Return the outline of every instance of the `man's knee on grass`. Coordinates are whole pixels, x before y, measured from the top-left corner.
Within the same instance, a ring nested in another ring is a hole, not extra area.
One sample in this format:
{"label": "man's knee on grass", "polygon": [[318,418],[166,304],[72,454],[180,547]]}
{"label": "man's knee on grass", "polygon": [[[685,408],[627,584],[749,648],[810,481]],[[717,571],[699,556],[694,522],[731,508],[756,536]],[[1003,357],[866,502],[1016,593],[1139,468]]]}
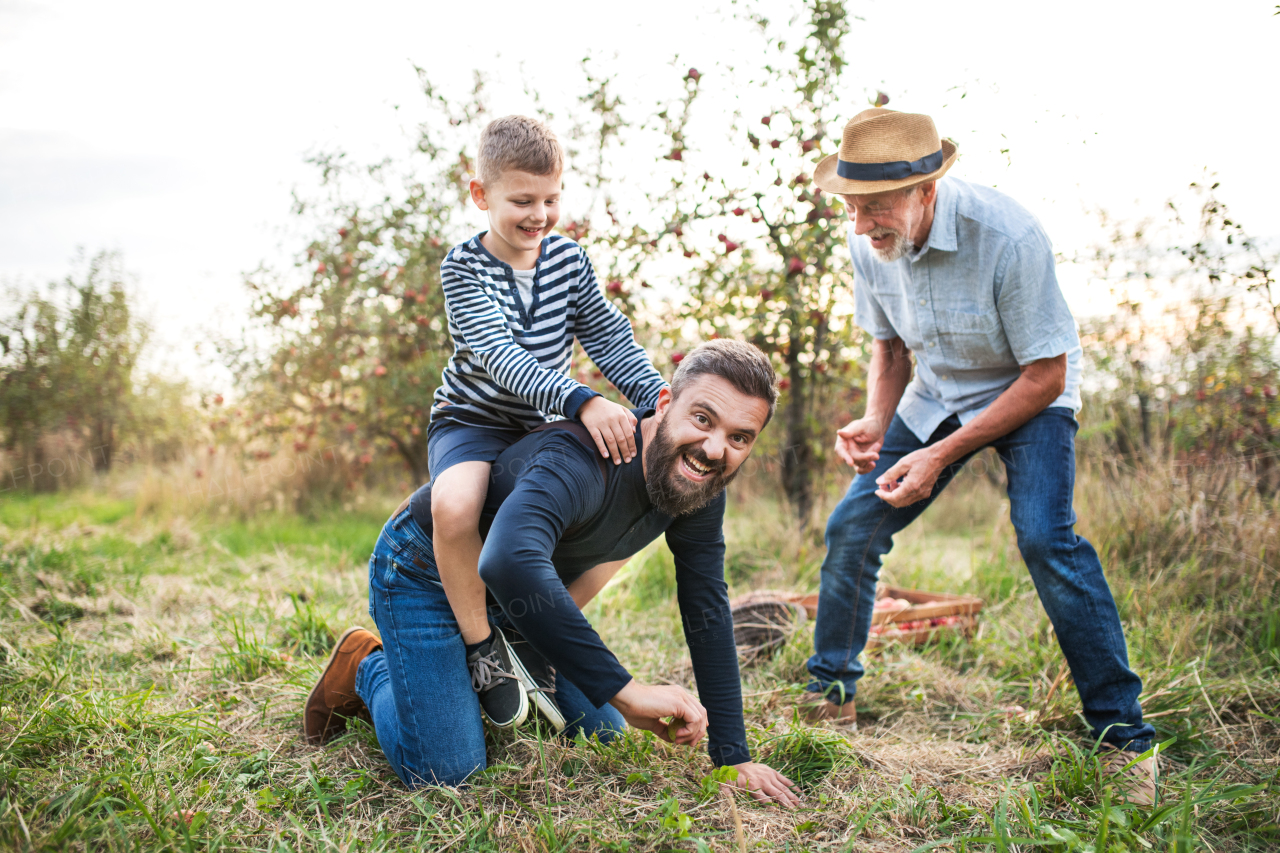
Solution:
{"label": "man's knee on grass", "polygon": [[456,464],[441,474],[432,484],[431,503],[434,542],[450,542],[479,535],[479,521],[487,493],[491,463],[470,461]]}

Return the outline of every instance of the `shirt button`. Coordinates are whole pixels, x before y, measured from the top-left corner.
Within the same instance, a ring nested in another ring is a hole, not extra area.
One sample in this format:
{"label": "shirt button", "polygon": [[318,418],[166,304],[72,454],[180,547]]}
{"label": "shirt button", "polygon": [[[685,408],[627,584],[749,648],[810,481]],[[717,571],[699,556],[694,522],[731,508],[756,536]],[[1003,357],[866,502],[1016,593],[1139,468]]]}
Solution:
{"label": "shirt button", "polygon": [[935,346],[935,342],[931,341],[928,343],[928,347],[932,348],[933,347]]}
{"label": "shirt button", "polygon": [[924,299],[920,299],[918,303],[922,306],[926,305],[926,300]]}

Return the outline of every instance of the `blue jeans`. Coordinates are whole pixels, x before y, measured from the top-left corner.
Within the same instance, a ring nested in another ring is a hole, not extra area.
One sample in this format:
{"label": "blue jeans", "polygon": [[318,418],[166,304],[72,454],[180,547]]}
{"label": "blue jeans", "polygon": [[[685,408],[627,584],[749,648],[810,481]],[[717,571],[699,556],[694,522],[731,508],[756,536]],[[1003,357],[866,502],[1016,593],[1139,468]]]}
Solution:
{"label": "blue jeans", "polygon": [[[1143,683],[1128,665],[1127,648],[1116,606],[1094,548],[1074,531],[1076,517],[1072,508],[1075,470],[1074,439],[1078,425],[1070,409],[1052,406],[992,444],[1006,467],[1011,517],[1021,552],[1066,659],[1094,735],[1112,745],[1136,751],[1148,749],[1155,729],[1144,721],[1138,699]],[[893,536],[921,515],[972,454],[943,470],[930,498],[896,509],[875,496],[875,479],[909,453],[942,440],[960,428],[958,417],[951,417],[923,444],[896,415],[887,432],[875,470],[855,477],[849,489],[828,520],[815,635],[815,653],[807,663],[813,679],[807,689],[826,694],[833,702],[852,697],[864,669],[858,657],[866,645],[872,618],[876,584],[883,556],[891,550]]]}
{"label": "blue jeans", "polygon": [[[385,524],[370,560],[370,611],[380,631],[383,649],[366,657],[357,670],[356,691],[370,710],[379,744],[399,778],[411,787],[426,784],[458,785],[473,773],[486,767],[485,736],[477,695],[473,690],[466,662],[465,645],[444,592],[434,560],[432,543],[406,509]],[[625,728],[625,721],[611,705],[596,710],[576,686],[557,675],[555,700],[569,724],[563,734],[570,739],[580,732],[607,740]]]}

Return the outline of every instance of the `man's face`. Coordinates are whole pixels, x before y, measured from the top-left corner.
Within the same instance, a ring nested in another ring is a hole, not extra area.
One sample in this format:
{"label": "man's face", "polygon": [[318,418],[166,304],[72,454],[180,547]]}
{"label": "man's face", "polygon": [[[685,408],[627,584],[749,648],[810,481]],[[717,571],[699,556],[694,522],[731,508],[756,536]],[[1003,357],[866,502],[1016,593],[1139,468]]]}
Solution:
{"label": "man's face", "polygon": [[657,509],[671,516],[687,514],[707,504],[719,494],[737,473],[749,454],[768,417],[768,404],[765,400],[742,393],[726,380],[718,376],[704,375],[696,378],[674,400],[664,388],[659,399],[656,416],[658,423],[654,438],[644,449],[646,484],[652,502]]}
{"label": "man's face", "polygon": [[532,261],[537,258],[541,242],[557,224],[560,214],[561,175],[535,175],[515,170],[507,170],[496,180],[486,184],[474,179],[471,184],[471,195],[477,206],[488,213],[491,233],[495,239],[495,245],[489,247],[499,259],[508,263]]}
{"label": "man's face", "polygon": [[854,224],[855,234],[866,236],[877,259],[886,263],[894,262],[907,254],[925,217],[926,207],[931,197],[917,186],[905,191],[893,191],[868,195],[842,195],[848,219]]}

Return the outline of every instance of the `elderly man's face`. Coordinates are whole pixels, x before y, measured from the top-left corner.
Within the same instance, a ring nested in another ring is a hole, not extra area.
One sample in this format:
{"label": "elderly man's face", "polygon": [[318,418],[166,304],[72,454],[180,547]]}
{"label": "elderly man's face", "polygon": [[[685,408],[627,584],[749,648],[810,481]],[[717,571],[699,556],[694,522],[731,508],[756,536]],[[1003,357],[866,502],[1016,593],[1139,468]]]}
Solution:
{"label": "elderly man's face", "polygon": [[936,192],[933,183],[901,190],[867,195],[842,195],[848,219],[854,224],[855,234],[866,236],[877,259],[888,264],[906,255],[911,246],[922,244],[927,232],[919,233]]}
{"label": "elderly man's face", "polygon": [[768,402],[741,392],[720,376],[702,375],[683,388],[678,398],[672,398],[666,388],[661,392],[656,411],[658,424],[654,439],[644,449],[646,484],[654,507],[669,515],[682,515],[704,506],[718,495],[737,473],[749,454],[768,417]]}

